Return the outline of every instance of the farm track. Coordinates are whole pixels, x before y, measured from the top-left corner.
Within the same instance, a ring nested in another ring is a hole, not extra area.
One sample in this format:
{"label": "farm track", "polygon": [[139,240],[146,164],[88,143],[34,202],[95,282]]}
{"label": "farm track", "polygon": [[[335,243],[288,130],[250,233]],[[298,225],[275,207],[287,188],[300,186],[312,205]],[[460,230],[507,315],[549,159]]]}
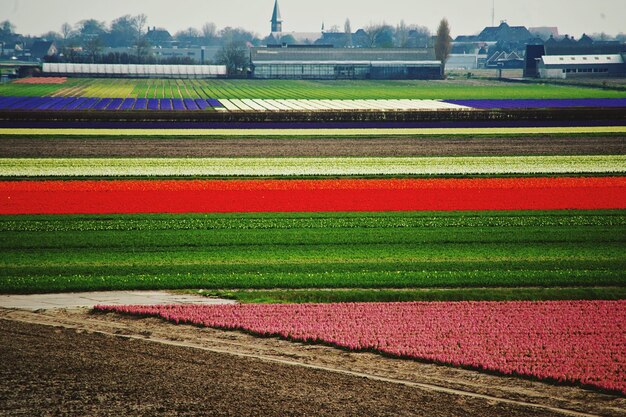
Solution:
{"label": "farm track", "polygon": [[619,136],[547,137],[531,137],[506,138],[499,137],[397,138],[322,138],[274,139],[264,138],[230,139],[158,139],[132,138],[120,139],[98,138],[3,138],[0,142],[0,157],[6,158],[77,157],[286,157],[326,157],[407,156],[491,156],[536,155],[617,155],[626,154],[626,137]]}
{"label": "farm track", "polygon": [[[263,339],[240,333],[168,324],[156,319],[138,319],[115,315],[89,314],[87,310],[62,310],[33,313],[13,310],[0,310],[0,351],[15,358],[0,365],[0,373],[12,375],[2,380],[10,386],[0,386],[13,410],[19,409],[27,415],[36,415],[43,405],[58,412],[95,413],[106,411],[118,415],[170,415],[167,411],[190,416],[201,411],[203,415],[283,415],[287,414],[344,415],[591,415],[626,416],[626,399],[572,387],[555,386],[527,380],[494,376],[476,372],[384,357],[368,353],[352,353],[324,346],[293,343],[272,338]],[[66,382],[58,371],[66,365],[72,373],[72,390],[64,390]],[[98,399],[88,405],[80,402],[82,395],[91,395]],[[49,398],[63,398],[63,403],[51,404]],[[147,395],[154,399],[149,405],[140,400]],[[205,409],[209,401],[218,406],[214,409]],[[49,395],[51,385],[57,395]],[[49,379],[51,374],[57,374],[57,379]],[[188,389],[179,390],[183,383]]]}

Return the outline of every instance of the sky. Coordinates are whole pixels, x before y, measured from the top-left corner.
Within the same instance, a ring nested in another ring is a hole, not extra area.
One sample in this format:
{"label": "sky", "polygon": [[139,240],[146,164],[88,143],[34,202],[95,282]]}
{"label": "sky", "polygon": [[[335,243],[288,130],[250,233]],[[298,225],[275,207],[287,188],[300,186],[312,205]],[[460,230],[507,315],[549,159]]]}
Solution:
{"label": "sky", "polygon": [[[128,14],[134,15],[142,13],[147,14],[149,26],[164,27],[172,33],[190,27],[200,28],[206,22],[214,22],[219,29],[227,26],[243,27],[263,37],[269,34],[273,0],[40,0],[2,0],[0,7],[0,21],[8,19],[17,27],[17,33],[39,35],[50,30],[60,31],[61,26],[65,21],[73,25],[83,19],[94,18],[108,23],[115,18]],[[408,24],[416,24],[427,27],[434,32],[443,16],[449,20],[452,36],[478,34],[483,27],[491,25],[493,0],[443,0],[431,1],[409,0],[279,0],[282,15],[284,32],[319,32],[323,21],[327,30],[336,25],[343,29],[346,18],[350,19],[353,30],[370,24],[385,23],[394,25],[403,20]],[[578,37],[584,33],[597,33],[604,32],[611,35],[626,31],[626,0],[495,0],[495,25],[504,19],[511,25],[521,25],[529,27],[546,26],[557,26],[561,35],[568,34]]]}

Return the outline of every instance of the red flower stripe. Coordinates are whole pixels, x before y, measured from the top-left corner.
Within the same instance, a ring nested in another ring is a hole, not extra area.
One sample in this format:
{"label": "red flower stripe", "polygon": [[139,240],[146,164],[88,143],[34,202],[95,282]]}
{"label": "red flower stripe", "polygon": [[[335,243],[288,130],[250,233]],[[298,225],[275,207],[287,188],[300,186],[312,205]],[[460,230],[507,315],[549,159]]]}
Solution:
{"label": "red flower stripe", "polygon": [[497,179],[406,179],[384,180],[200,180],[180,180],[48,181],[20,181],[0,182],[0,214],[73,214],[259,212],[390,211],[451,210],[547,210],[570,209],[626,209],[626,177],[586,178],[519,178]]}
{"label": "red flower stripe", "polygon": [[497,302],[363,303],[286,305],[253,305],[206,306],[192,305],[151,306],[96,306],[97,310],[159,316],[176,323],[187,323],[229,329],[240,329],[266,336],[271,335],[306,342],[324,342],[353,350],[374,350],[396,356],[421,359],[442,363],[558,381],[582,384],[626,393],[626,332],[626,300],[616,301]]}

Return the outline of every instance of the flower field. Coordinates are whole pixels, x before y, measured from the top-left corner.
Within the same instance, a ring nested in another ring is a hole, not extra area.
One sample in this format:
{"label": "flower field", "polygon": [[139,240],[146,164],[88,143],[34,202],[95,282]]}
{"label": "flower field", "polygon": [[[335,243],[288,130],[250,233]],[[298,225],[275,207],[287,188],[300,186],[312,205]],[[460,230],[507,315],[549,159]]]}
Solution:
{"label": "flower field", "polygon": [[201,181],[38,181],[0,182],[0,214],[96,214],[119,213],[215,213],[238,212],[329,212],[352,211],[501,210],[614,209],[626,209],[626,182],[624,177],[600,177],[594,178],[445,179],[437,180],[304,180]]}
{"label": "flower field", "polygon": [[618,155],[597,156],[536,156],[514,157],[444,157],[430,158],[426,157],[342,158],[144,158],[24,158],[0,159],[0,175],[7,177],[148,177],[190,177],[277,176],[281,177],[300,176],[369,176],[414,175],[430,176],[437,175],[508,175],[513,174],[536,175],[557,174],[626,173],[626,156]]}
{"label": "flower field", "polygon": [[158,316],[173,322],[247,331],[264,336],[275,336],[303,342],[321,342],[352,350],[372,350],[396,356],[498,372],[507,375],[520,375],[539,379],[581,384],[626,394],[626,350],[626,301],[570,301],[533,303],[525,302],[495,303],[486,302],[466,303],[382,303],[278,305],[193,306],[96,306],[96,311],[112,311],[138,315]]}
{"label": "flower field", "polygon": [[221,99],[312,99],[322,100],[343,99],[351,100],[396,99],[464,100],[523,99],[562,99],[625,98],[626,94],[622,91],[569,86],[529,84],[515,84],[484,80],[478,81],[457,80],[435,81],[412,80],[408,81],[319,81],[293,80],[190,80],[150,79],[108,79],[70,78],[65,83],[57,85],[29,85],[12,83],[0,86],[0,96],[41,96],[80,97],[154,99],[172,98],[181,99],[204,99],[210,97]]}
{"label": "flower field", "polygon": [[[353,350],[370,350],[394,356],[575,385],[626,395],[626,250],[626,158],[624,151],[626,92],[617,90],[483,80],[334,82],[328,81],[53,79],[32,78],[0,88],[0,294],[48,293],[121,290],[181,290],[250,302],[327,302],[318,304],[153,307],[99,307],[103,311],[159,316],[176,323],[191,323],[307,342],[319,342]],[[546,112],[534,109],[596,108]],[[521,108],[529,111],[483,110]]]}
{"label": "flower field", "polygon": [[30,78],[25,78],[14,81],[15,84],[38,85],[58,84],[62,84],[67,81],[67,77],[32,77]]}

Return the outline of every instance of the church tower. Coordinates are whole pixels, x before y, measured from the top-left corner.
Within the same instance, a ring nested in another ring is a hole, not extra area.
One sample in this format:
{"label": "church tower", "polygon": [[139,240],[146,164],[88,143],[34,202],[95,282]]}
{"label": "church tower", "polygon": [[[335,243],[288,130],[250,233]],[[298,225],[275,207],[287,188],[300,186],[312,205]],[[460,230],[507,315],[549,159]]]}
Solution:
{"label": "church tower", "polygon": [[275,3],[272,16],[271,23],[271,32],[274,33],[278,33],[282,32],[282,20],[278,3],[278,0],[275,0]]}

